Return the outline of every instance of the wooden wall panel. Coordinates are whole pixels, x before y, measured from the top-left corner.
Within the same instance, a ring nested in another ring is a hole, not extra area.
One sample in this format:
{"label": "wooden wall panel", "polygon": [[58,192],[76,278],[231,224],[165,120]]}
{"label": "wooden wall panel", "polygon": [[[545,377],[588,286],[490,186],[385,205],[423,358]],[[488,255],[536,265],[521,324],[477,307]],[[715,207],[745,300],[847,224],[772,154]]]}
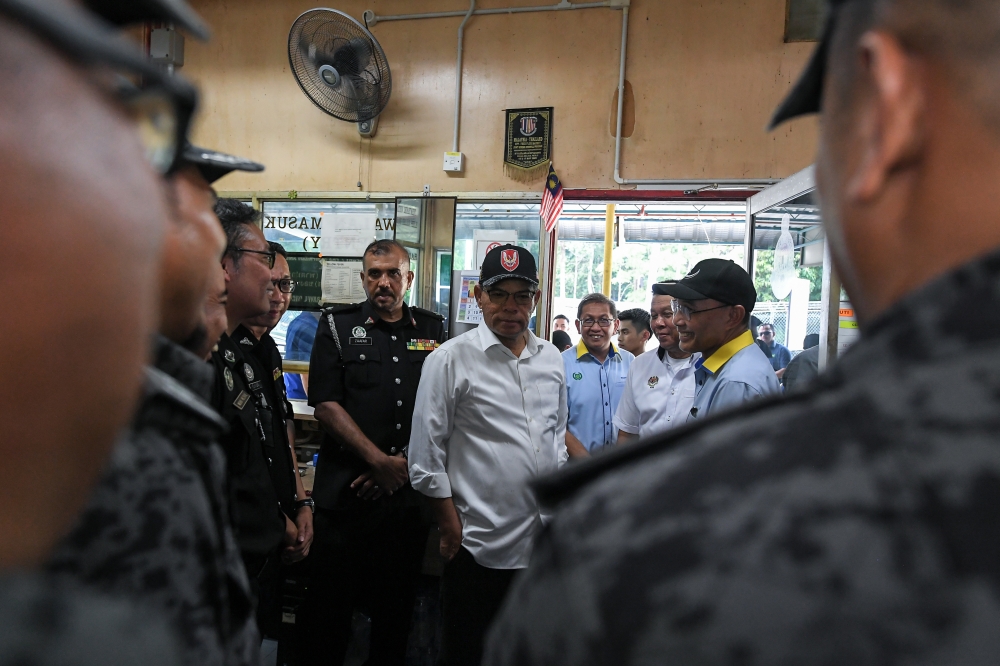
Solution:
{"label": "wooden wall panel", "polygon": [[[555,106],[554,161],[565,186],[573,188],[613,188],[614,139],[608,135],[608,121],[617,84],[621,13],[610,9],[473,17],[466,30],[461,150],[466,154],[466,173],[454,176],[441,171],[443,153],[451,148],[455,56],[459,18],[380,23],[372,29],[388,55],[393,74],[394,92],[375,139],[361,141],[354,126],[323,114],[302,95],[289,70],[286,49],[287,32],[296,15],[316,5],[308,0],[194,0],[193,4],[214,27],[214,40],[204,45],[188,39],[184,74],[200,84],[205,98],[195,135],[197,143],[261,160],[269,169],[259,176],[235,174],[219,182],[220,189],[356,191],[359,178],[364,191],[418,191],[427,183],[433,191],[540,191],[541,183],[522,184],[504,177],[502,159],[504,108]],[[784,44],[785,0],[632,0],[627,76],[635,95],[635,130],[624,143],[623,174],[626,178],[775,178],[790,175],[812,162],[817,130],[813,118],[794,122],[769,135],[764,130],[768,117],[805,63],[813,44]],[[341,0],[334,5],[359,19],[365,8],[388,14],[465,9],[462,0]],[[546,0],[481,0],[479,6],[537,5]]]}

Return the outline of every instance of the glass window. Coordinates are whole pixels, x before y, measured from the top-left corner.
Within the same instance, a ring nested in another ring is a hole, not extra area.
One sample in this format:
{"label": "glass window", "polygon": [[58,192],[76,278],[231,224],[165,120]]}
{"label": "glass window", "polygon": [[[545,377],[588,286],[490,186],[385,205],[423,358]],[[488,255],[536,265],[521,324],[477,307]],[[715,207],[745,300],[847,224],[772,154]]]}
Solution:
{"label": "glass window", "polygon": [[351,201],[344,202],[328,201],[294,201],[263,201],[264,228],[265,238],[269,241],[279,242],[290,252],[308,252],[319,253],[319,243],[323,216],[333,214],[375,214],[378,219],[376,226],[376,238],[393,238],[395,227],[395,205],[393,201],[381,202]]}
{"label": "glass window", "polygon": [[[619,310],[638,308],[649,311],[652,284],[685,276],[691,267],[702,259],[720,257],[743,264],[746,217],[746,202],[677,203],[616,204],[616,243],[612,253],[611,296]],[[606,228],[606,203],[567,203],[560,218],[551,316],[565,315],[573,322],[576,318],[578,302],[587,294],[602,291],[604,266],[604,240]],[[568,332],[575,343],[579,337],[572,322]],[[655,340],[650,343],[650,349],[656,346]]]}
{"label": "glass window", "polygon": [[[393,201],[376,202],[360,201],[265,201],[262,206],[265,238],[269,241],[280,242],[288,252],[319,253],[319,242],[323,216],[334,214],[375,214],[378,219],[376,231],[376,238],[392,238],[395,230],[395,205]],[[271,333],[285,360],[308,362],[320,313],[289,310]],[[302,382],[298,376],[293,376],[291,380],[285,379],[290,398],[302,390]]]}

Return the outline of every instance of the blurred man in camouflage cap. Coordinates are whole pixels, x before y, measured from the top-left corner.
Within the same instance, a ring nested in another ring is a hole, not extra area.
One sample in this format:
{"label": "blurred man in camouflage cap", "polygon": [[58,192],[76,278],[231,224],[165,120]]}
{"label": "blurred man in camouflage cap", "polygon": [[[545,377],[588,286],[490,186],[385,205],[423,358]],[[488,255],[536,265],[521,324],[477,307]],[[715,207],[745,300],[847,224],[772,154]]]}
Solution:
{"label": "blurred man in camouflage cap", "polygon": [[[8,378],[0,392],[2,468],[0,489],[0,664],[177,664],[173,634],[142,606],[61,587],[38,571],[89,495],[119,431],[127,424],[140,395],[151,335],[158,324],[158,261],[168,214],[163,176],[175,172],[197,94],[183,81],[166,78],[130,43],[76,4],[54,0],[0,0],[0,174],[8,190],[0,202],[0,240],[8,254],[1,283],[8,296],[0,364]],[[142,97],[121,87],[109,72],[146,81]],[[42,243],[28,219],[44,219],[56,243]]]}
{"label": "blurred man in camouflage cap", "polygon": [[862,325],[863,339],[809,389],[783,401],[761,402],[570,469],[538,489],[545,501],[562,504],[493,628],[486,663],[500,664],[994,664],[1000,647],[1000,395],[1000,201],[988,194],[1000,179],[1000,5],[994,0],[847,0],[831,2],[829,24],[807,72],[773,119],[774,124],[814,111],[822,116],[817,176],[828,240]]}

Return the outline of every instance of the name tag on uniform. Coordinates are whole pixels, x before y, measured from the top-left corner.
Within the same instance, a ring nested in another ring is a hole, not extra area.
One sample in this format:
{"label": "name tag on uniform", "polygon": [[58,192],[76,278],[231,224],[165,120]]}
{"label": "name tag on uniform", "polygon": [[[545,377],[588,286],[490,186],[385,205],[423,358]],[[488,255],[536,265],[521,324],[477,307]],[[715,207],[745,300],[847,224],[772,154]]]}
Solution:
{"label": "name tag on uniform", "polygon": [[440,343],[434,340],[414,339],[407,342],[407,349],[413,351],[432,351],[440,346]]}
{"label": "name tag on uniform", "polygon": [[256,392],[256,391],[260,391],[262,387],[262,382],[258,380],[258,381],[251,382],[249,385],[250,390]]}
{"label": "name tag on uniform", "polygon": [[369,346],[373,345],[373,339],[365,337],[363,338],[356,337],[352,337],[348,339],[350,345],[365,345]]}
{"label": "name tag on uniform", "polygon": [[250,396],[245,391],[241,391],[237,397],[234,401],[234,405],[238,410],[242,410],[248,401]]}

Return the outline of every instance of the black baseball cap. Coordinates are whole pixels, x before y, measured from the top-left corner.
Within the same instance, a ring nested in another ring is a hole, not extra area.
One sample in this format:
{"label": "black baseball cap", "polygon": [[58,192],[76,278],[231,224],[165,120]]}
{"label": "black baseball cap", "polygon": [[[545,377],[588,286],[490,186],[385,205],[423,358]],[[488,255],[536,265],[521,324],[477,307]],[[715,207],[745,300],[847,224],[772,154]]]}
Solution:
{"label": "black baseball cap", "polygon": [[209,28],[202,18],[183,0],[84,0],[83,4],[92,12],[114,25],[121,26],[146,22],[157,22],[172,23],[200,39],[207,40],[210,35]]}
{"label": "black baseball cap", "polygon": [[208,183],[212,183],[233,171],[260,172],[265,169],[264,165],[258,163],[251,160],[188,144],[184,148],[181,158],[181,163],[193,165],[197,168]]}
{"label": "black baseball cap", "polygon": [[874,0],[827,0],[828,13],[823,32],[818,45],[806,67],[799,79],[790,92],[775,111],[767,129],[772,130],[787,120],[806,115],[819,113],[821,109],[823,89],[830,45],[841,9],[850,2],[870,2]]}
{"label": "black baseball cap", "polygon": [[706,259],[695,265],[691,272],[679,281],[670,281],[654,284],[652,290],[655,295],[667,295],[678,299],[692,301],[707,299],[712,299],[728,305],[742,305],[748,314],[753,311],[757,298],[757,293],[750,276],[743,268],[731,260],[717,259]]}
{"label": "black baseball cap", "polygon": [[522,279],[537,287],[539,283],[536,263],[532,254],[525,248],[510,244],[506,244],[494,248],[487,252],[482,265],[480,275],[480,285],[484,290],[505,279]]}

